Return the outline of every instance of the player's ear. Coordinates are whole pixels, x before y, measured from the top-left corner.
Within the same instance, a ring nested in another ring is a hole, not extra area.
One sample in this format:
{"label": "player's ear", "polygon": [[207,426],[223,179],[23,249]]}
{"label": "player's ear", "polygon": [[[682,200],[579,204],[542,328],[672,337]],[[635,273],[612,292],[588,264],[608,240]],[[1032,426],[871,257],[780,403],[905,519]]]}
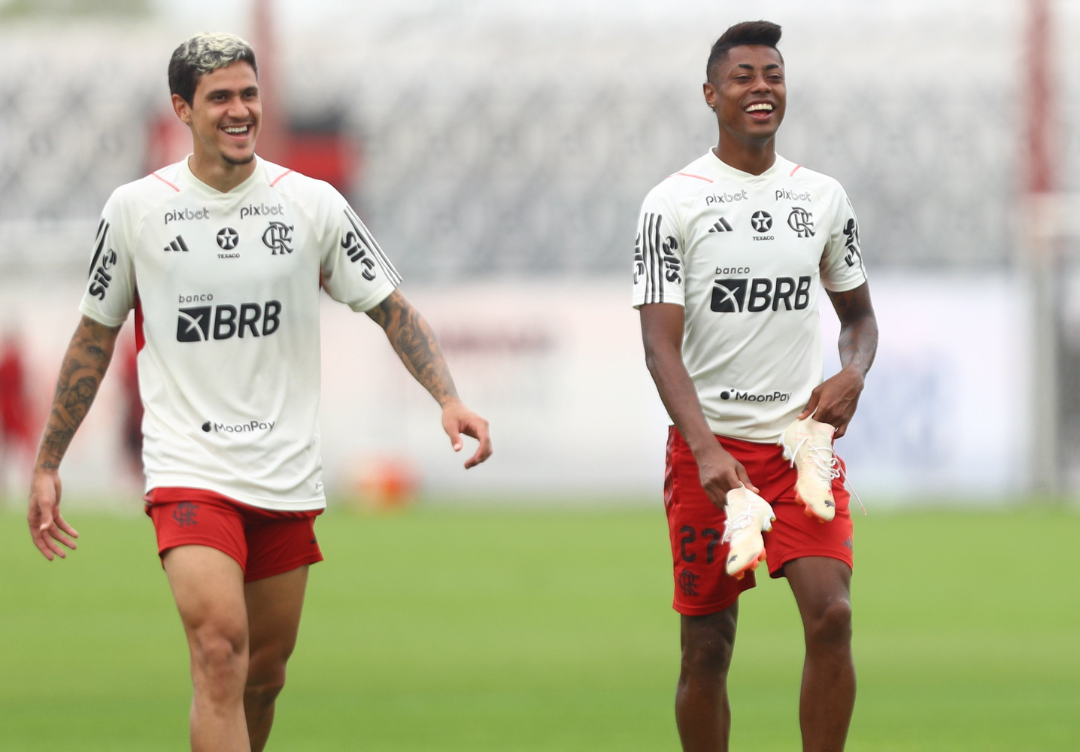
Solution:
{"label": "player's ear", "polygon": [[173,94],[171,98],[174,111],[178,118],[185,124],[190,125],[192,121],[191,118],[191,106],[183,97],[178,94]]}
{"label": "player's ear", "polygon": [[706,103],[709,107],[715,111],[717,106],[718,94],[715,87],[712,83],[707,81],[703,85],[703,92]]}

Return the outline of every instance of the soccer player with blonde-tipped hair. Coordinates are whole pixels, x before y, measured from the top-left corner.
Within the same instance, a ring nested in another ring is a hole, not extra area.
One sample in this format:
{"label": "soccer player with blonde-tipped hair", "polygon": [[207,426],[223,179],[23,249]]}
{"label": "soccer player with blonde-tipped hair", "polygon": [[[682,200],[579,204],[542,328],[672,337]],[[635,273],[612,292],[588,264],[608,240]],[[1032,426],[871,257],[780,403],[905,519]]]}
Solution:
{"label": "soccer player with blonde-tipped hair", "polygon": [[463,447],[462,433],[480,442],[465,468],[484,462],[492,452],[487,422],[462,404],[432,329],[397,288],[401,277],[343,197],[332,187],[256,157],[255,146],[262,118],[255,53],[244,40],[228,34],[200,34],[178,46],[167,69],[174,112],[191,130],[194,152],[186,159],[117,189],[106,204],[97,232],[78,328],[67,350],[33,474],[28,517],[32,540],[49,561],[75,547],[76,531],[61,517],[59,466],[105,375],[121,325],[134,308],[140,390],[145,409],[143,424],[147,512],[155,525],[160,556],[188,638],[194,693],[191,711],[191,747],[197,751],[236,752],[264,749],[297,635],[310,564],[323,560],[314,533],[314,519],[325,507],[317,417],[320,375],[319,306],[321,290],[379,323],[408,370],[442,406],[442,424],[456,452]]}
{"label": "soccer player with blonde-tipped hair", "polygon": [[[633,303],[639,310],[647,364],[673,423],[668,436],[665,494],[675,578],[674,609],[681,614],[682,667],[676,695],[676,721],[686,752],[727,752],[730,723],[726,678],[733,651],[740,593],[754,585],[754,569],[765,559],[772,577],[787,577],[803,621],[806,650],[799,712],[804,752],[836,752],[843,748],[854,704],[855,676],[851,653],[850,577],[853,560],[852,526],[840,460],[833,454],[833,438],[842,436],[852,418],[876,349],[877,333],[853,209],[839,182],[777,156],[774,138],[786,111],[785,63],[776,46],[782,33],[778,25],[762,21],[732,25],[713,45],[706,68],[705,101],[715,114],[719,131],[718,145],[656,186],[644,200],[635,251]],[[818,297],[823,284],[842,324],[839,342],[842,371],[823,382]]]}

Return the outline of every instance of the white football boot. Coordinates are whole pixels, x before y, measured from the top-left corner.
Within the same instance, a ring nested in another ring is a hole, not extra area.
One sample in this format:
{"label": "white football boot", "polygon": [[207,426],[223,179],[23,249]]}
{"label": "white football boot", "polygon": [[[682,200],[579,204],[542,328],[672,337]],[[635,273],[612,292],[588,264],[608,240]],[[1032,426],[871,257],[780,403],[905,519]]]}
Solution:
{"label": "white football boot", "polygon": [[727,492],[725,510],[726,517],[725,531],[721,542],[730,543],[726,566],[727,574],[741,580],[747,571],[754,571],[765,558],[765,552],[762,532],[771,530],[775,516],[771,507],[765,500],[745,487],[738,487]]}
{"label": "white football boot", "polygon": [[815,517],[822,522],[833,521],[835,514],[835,502],[832,490],[833,480],[841,476],[838,459],[834,456],[832,445],[835,428],[831,425],[816,421],[811,417],[804,420],[796,420],[784,431],[781,442],[784,449],[784,456],[797,471],[796,500],[804,506],[807,516]]}

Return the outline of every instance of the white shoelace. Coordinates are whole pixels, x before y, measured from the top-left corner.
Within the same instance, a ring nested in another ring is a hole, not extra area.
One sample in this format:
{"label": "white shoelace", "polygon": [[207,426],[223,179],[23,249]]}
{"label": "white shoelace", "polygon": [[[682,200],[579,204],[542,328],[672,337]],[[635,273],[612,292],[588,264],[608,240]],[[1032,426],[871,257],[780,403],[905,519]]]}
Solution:
{"label": "white shoelace", "polygon": [[735,533],[741,530],[751,527],[757,520],[757,515],[752,507],[745,511],[741,512],[733,518],[728,518],[725,522],[725,531],[721,540],[722,543],[727,543],[731,541]]}
{"label": "white shoelace", "polygon": [[794,468],[799,450],[806,444],[807,452],[814,464],[817,473],[822,482],[829,484],[836,478],[842,478],[844,484],[855,497],[859,503],[864,515],[868,514],[866,507],[850,482],[845,470],[831,448],[808,444],[810,436],[804,436],[800,441],[792,453],[790,466]]}

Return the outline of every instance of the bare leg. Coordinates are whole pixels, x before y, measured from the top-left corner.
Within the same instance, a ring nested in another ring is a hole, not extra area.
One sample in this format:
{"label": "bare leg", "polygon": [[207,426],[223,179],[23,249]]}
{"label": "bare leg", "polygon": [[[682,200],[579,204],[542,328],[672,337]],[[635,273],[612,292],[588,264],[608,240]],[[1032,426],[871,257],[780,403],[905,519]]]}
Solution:
{"label": "bare leg", "polygon": [[244,587],[250,626],[250,658],[246,685],[244,691],[244,708],[252,752],[262,752],[269,736],[274,718],[275,702],[284,685],[286,663],[295,647],[308,575],[308,566],[306,565],[279,575],[247,583]]}
{"label": "bare leg", "polygon": [[250,748],[243,706],[243,694],[248,665],[248,630],[242,571],[237,562],[221,551],[204,546],[188,545],[172,549],[164,556],[164,564],[189,644],[193,685],[193,697],[190,722],[192,752],[249,752]]}
{"label": "bare leg", "polygon": [[804,625],[806,652],[800,700],[800,725],[802,732],[804,752],[838,752],[843,751],[855,701],[856,680],[851,648],[852,635],[850,593],[851,569],[841,561],[825,557],[804,557],[785,564],[784,571],[796,599]]}
{"label": "bare leg", "polygon": [[723,611],[705,616],[681,616],[682,663],[676,696],[676,720],[684,752],[727,752],[730,732],[730,711],[726,683],[732,655],[736,631],[738,608],[737,603]]}

